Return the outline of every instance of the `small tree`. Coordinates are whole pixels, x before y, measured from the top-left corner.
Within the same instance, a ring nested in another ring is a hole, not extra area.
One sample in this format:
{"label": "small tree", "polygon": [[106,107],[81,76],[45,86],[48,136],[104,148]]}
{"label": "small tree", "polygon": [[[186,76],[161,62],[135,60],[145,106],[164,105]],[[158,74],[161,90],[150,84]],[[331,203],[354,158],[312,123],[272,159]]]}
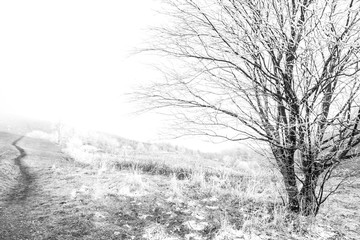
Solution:
{"label": "small tree", "polygon": [[[265,142],[269,146],[283,179],[288,199],[288,206],[291,211],[307,215],[317,213],[321,204],[328,198],[324,193],[324,184],[330,177],[334,169],[342,162],[357,156],[356,148],[360,141],[359,121],[360,117],[359,96],[360,81],[358,81],[360,40],[360,2],[352,0],[174,0],[167,0],[167,14],[171,19],[167,25],[155,29],[156,35],[154,42],[145,50],[154,52],[173,60],[177,69],[167,72],[165,81],[156,83],[139,91],[136,96],[144,99],[153,108],[169,108],[175,110],[174,115],[185,123],[188,130],[205,135],[223,138],[234,141],[249,139]],[[295,152],[300,153],[300,161],[296,163]],[[300,173],[295,172],[295,165],[299,163]]]}
{"label": "small tree", "polygon": [[63,142],[64,134],[63,134],[65,126],[64,125],[61,121],[57,121],[59,122],[54,123],[52,129],[53,127],[53,131],[54,130],[56,135],[56,139],[55,140],[58,145],[61,145]]}

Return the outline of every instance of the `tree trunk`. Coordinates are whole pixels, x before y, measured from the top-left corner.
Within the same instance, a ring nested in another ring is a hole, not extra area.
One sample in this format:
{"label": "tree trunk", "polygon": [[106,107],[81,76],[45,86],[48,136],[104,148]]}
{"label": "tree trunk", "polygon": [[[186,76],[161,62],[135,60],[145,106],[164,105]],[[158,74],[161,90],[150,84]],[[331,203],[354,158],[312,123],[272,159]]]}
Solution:
{"label": "tree trunk", "polygon": [[310,173],[305,176],[304,184],[301,189],[300,194],[301,211],[303,215],[307,216],[312,215],[316,215],[318,210],[318,206],[316,197],[315,192],[317,184],[318,176],[313,174],[314,173]]}
{"label": "tree trunk", "polygon": [[297,186],[294,168],[293,168],[289,166],[284,166],[281,171],[281,172],[285,186],[286,191],[288,196],[288,206],[291,212],[298,213],[300,212],[300,207],[299,203],[298,196],[299,195]]}
{"label": "tree trunk", "polygon": [[282,149],[278,149],[274,147],[273,150],[272,148],[275,158],[276,156],[276,161],[282,175],[283,180],[287,195],[288,199],[288,207],[291,212],[298,213],[300,212],[300,206],[298,196],[299,198],[299,192],[297,186],[295,170],[294,165],[294,151],[285,151]]}

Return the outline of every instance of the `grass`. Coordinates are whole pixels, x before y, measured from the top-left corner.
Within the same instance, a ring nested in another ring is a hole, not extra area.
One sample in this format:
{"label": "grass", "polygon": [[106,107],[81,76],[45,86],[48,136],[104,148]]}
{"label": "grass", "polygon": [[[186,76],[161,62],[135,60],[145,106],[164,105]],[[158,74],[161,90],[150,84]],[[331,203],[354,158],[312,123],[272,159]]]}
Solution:
{"label": "grass", "polygon": [[95,174],[92,178],[92,183],[76,189],[72,194],[74,199],[83,198],[87,195],[105,209],[99,213],[99,219],[103,216],[109,221],[120,227],[115,232],[125,239],[285,239],[355,239],[359,231],[359,208],[354,199],[359,199],[359,185],[351,185],[347,186],[327,202],[316,218],[294,216],[287,211],[283,203],[284,199],[282,186],[280,178],[270,169],[255,163],[231,163],[235,169],[231,169],[219,163],[217,167],[214,162],[198,156],[178,156],[174,153],[161,155],[161,153],[147,152],[138,152],[124,153],[120,145],[115,141],[103,138],[98,141],[88,135],[69,138],[63,150],[76,161],[90,167]]}

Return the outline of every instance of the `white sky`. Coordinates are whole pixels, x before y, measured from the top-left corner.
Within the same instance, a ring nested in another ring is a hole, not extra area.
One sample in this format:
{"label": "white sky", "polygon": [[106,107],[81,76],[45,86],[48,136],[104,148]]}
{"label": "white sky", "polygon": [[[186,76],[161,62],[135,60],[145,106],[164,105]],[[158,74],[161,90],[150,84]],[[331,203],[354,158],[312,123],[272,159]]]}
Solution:
{"label": "white sky", "polygon": [[[13,0],[0,2],[0,112],[18,114],[53,121],[61,120],[74,125],[109,132],[113,132],[121,136],[142,141],[158,140],[158,132],[165,124],[160,117],[152,115],[140,116],[130,116],[133,106],[126,102],[122,94],[131,91],[132,85],[144,83],[157,77],[157,73],[148,66],[146,61],[137,56],[128,57],[131,51],[146,39],[147,27],[161,21],[154,10],[158,8],[158,1],[154,0],[123,1],[117,0],[96,1],[92,0],[68,0],[56,1],[42,0],[22,1]],[[205,150],[210,146],[203,144],[198,147]]]}

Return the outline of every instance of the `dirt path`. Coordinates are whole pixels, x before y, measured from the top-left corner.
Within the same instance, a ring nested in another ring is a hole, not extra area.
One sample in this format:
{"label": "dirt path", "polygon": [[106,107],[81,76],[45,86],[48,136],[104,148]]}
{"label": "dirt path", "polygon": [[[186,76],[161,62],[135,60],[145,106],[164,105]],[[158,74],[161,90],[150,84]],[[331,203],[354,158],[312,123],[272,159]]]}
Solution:
{"label": "dirt path", "polygon": [[[46,222],[51,218],[55,211],[60,211],[66,199],[70,199],[70,194],[64,197],[63,193],[69,191],[62,179],[67,177],[67,170],[60,174],[61,170],[55,166],[60,164],[65,169],[72,169],[76,170],[76,165],[66,161],[58,148],[52,143],[37,139],[33,139],[25,137],[20,137],[8,144],[13,146],[18,152],[18,156],[12,160],[14,167],[18,168],[17,184],[12,187],[1,199],[0,204],[0,240],[45,239],[77,239],[71,236],[62,236],[56,230],[65,225],[68,229],[73,227],[66,224],[59,226],[57,221],[52,222]],[[70,189],[76,187],[69,184]],[[56,221],[62,219],[56,216]],[[57,186],[61,180],[61,186]],[[68,215],[74,215],[70,211]]]}
{"label": "dirt path", "polygon": [[22,135],[21,137],[15,140],[12,144],[18,151],[20,155],[15,158],[14,161],[15,165],[18,166],[21,175],[20,176],[19,182],[15,189],[14,188],[5,201],[10,205],[19,203],[21,201],[25,201],[28,196],[30,191],[30,187],[32,183],[32,178],[29,172],[27,167],[22,164],[22,159],[26,157],[27,155],[24,149],[23,149],[17,145],[20,140],[24,138]]}
{"label": "dirt path", "polygon": [[28,232],[32,232],[31,225],[28,220],[28,207],[26,204],[26,200],[30,194],[32,183],[33,185],[33,177],[29,172],[28,167],[24,165],[23,160],[27,155],[24,149],[17,145],[23,138],[23,135],[10,144],[15,147],[19,153],[19,154],[13,161],[15,165],[19,168],[19,172],[18,181],[17,185],[10,190],[9,194],[5,197],[3,201],[4,203],[1,211],[0,212],[0,239],[27,239]]}

